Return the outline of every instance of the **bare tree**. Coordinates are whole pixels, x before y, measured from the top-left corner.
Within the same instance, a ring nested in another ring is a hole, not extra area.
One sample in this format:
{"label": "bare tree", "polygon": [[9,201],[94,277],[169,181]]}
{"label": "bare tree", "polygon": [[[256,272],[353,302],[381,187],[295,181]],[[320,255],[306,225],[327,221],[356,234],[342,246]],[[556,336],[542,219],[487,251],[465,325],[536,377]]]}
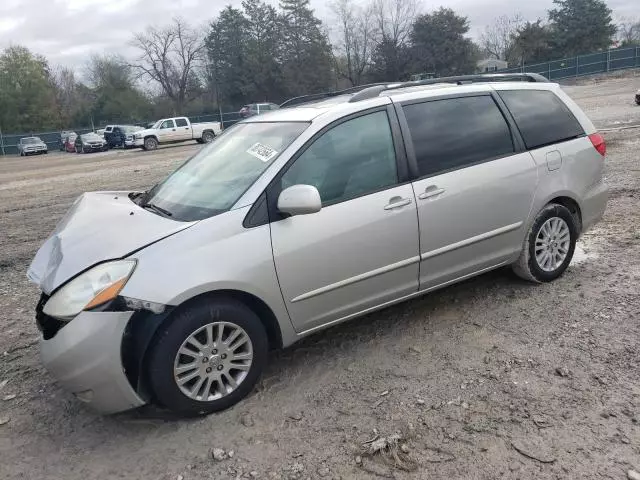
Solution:
{"label": "bare tree", "polygon": [[380,42],[384,41],[389,42],[394,45],[400,45],[406,43],[418,12],[418,4],[417,0],[373,0],[373,13]]}
{"label": "bare tree", "polygon": [[141,76],[146,77],[159,84],[166,96],[173,101],[176,111],[180,112],[186,104],[197,95],[197,76],[205,55],[205,47],[203,37],[182,19],[176,17],[171,24],[162,28],[149,27],[146,32],[135,35],[132,44],[140,50],[141,54],[137,63],[131,66],[139,71]]}
{"label": "bare tree", "polygon": [[640,18],[633,18],[623,17],[618,24],[618,32],[617,37],[621,45],[640,45]]}
{"label": "bare tree", "polygon": [[351,0],[336,0],[332,5],[339,30],[340,40],[337,46],[337,56],[334,52],[337,72],[340,76],[350,81],[354,86],[362,83],[363,76],[371,62],[371,58],[375,44],[375,28],[372,5],[364,8],[354,5]]}
{"label": "bare tree", "polygon": [[61,121],[63,125],[68,124],[71,118],[73,107],[76,106],[76,94],[77,84],[73,70],[67,67],[60,66],[53,69],[51,77],[51,81],[54,86],[58,113]]}
{"label": "bare tree", "polygon": [[513,53],[514,41],[518,31],[524,22],[521,16],[518,14],[512,17],[505,15],[499,17],[495,19],[494,23],[486,27],[484,32],[480,37],[480,45],[487,55],[500,60],[510,60]]}

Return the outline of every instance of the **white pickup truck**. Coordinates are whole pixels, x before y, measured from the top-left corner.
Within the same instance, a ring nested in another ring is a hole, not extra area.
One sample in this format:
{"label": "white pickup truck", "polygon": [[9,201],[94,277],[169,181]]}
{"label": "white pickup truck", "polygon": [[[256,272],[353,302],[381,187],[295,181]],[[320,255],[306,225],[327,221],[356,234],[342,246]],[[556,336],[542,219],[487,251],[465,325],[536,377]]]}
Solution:
{"label": "white pickup truck", "polygon": [[192,124],[187,117],[176,117],[158,120],[151,128],[138,131],[135,134],[133,145],[136,147],[140,147],[145,150],[154,150],[161,144],[177,143],[191,140],[195,140],[199,143],[210,143],[221,131],[221,126],[219,122],[196,123]]}

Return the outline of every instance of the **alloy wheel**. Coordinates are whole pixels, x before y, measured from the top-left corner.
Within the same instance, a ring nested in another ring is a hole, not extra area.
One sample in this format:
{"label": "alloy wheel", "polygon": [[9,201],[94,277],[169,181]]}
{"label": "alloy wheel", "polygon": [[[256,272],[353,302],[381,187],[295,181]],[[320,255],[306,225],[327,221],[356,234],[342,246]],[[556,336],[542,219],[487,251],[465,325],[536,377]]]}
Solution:
{"label": "alloy wheel", "polygon": [[552,217],[545,222],[540,229],[536,238],[535,249],[536,262],[541,269],[546,272],[553,272],[561,266],[567,257],[571,244],[571,234],[568,225],[562,218],[556,217]]}
{"label": "alloy wheel", "polygon": [[228,322],[214,322],[200,328],[189,335],[179,348],[174,361],[174,379],[181,392],[192,400],[207,402],[219,399],[228,395],[237,389],[247,376],[253,362],[253,345],[246,331],[238,325]]}

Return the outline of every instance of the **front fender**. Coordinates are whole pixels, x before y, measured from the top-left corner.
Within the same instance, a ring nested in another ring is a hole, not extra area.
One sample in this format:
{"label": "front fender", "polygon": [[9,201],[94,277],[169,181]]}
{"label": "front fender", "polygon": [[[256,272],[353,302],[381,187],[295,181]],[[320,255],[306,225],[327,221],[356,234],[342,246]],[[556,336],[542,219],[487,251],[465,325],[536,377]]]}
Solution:
{"label": "front fender", "polygon": [[247,293],[258,298],[268,306],[278,321],[284,345],[290,344],[297,338],[283,300],[276,274],[271,247],[270,226],[264,225],[253,228],[244,228],[242,223],[250,207],[244,207],[202,221],[188,229],[147,247],[133,255],[138,261],[136,270],[122,292],[124,296],[172,306],[177,306],[200,294],[222,290],[232,290]]}

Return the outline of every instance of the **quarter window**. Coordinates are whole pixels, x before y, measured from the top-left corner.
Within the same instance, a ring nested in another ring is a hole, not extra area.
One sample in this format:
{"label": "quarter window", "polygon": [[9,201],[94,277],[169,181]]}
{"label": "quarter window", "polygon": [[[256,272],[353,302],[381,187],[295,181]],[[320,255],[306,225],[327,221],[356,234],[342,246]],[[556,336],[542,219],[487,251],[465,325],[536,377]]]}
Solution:
{"label": "quarter window", "polygon": [[439,100],[404,106],[404,111],[412,138],[420,176],[426,176],[467,166],[514,153],[514,145],[509,127],[500,110],[491,96],[475,96]]}
{"label": "quarter window", "polygon": [[308,148],[283,175],[281,183],[282,189],[298,184],[314,185],[319,191],[323,205],[340,202],[380,190],[396,184],[398,180],[395,152],[391,131],[386,110],[358,117],[340,124],[325,133]]}
{"label": "quarter window", "polygon": [[573,114],[553,92],[544,90],[515,90],[498,92],[512,114],[516,122],[528,149],[533,149],[568,140],[584,135],[583,129]]}

